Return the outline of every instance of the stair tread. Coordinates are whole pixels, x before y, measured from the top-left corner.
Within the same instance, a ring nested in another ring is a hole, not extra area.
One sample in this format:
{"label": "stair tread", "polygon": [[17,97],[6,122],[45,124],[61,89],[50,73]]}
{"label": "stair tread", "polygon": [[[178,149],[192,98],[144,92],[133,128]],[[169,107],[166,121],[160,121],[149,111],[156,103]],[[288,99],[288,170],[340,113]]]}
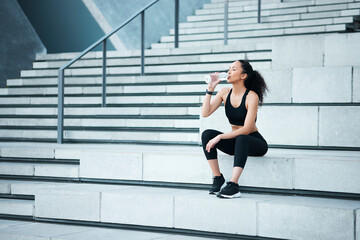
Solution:
{"label": "stair tread", "polygon": [[[150,152],[157,153],[175,153],[198,154],[203,155],[202,148],[198,146],[154,146],[143,144],[69,144],[43,143],[18,142],[0,142],[0,148],[8,148],[12,147],[23,148],[29,148],[34,147],[38,148],[59,149],[90,150],[88,149],[110,150],[116,152],[139,152],[146,153]],[[270,148],[266,154],[265,157],[298,158],[309,158],[320,159],[329,158],[333,159],[354,160],[360,161],[360,151],[327,150],[316,150],[294,149],[284,149]],[[221,156],[226,154],[219,152]]]}

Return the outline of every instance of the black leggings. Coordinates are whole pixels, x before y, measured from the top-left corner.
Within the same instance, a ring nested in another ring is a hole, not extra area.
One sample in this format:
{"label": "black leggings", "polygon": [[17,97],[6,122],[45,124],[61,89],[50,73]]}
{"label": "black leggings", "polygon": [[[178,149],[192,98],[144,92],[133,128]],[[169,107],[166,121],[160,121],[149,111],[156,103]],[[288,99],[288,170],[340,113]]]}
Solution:
{"label": "black leggings", "polygon": [[213,138],[222,133],[222,132],[216,130],[210,129],[206,129],[202,134],[202,144],[205,155],[208,160],[213,159],[217,159],[217,149],[221,150],[221,151],[230,155],[234,155],[234,167],[239,167],[244,168],[248,156],[261,156],[265,155],[268,150],[268,145],[266,141],[258,131],[251,133],[248,135],[240,135],[235,138],[229,139],[223,139],[218,142],[208,153],[206,150],[206,146],[209,141]]}

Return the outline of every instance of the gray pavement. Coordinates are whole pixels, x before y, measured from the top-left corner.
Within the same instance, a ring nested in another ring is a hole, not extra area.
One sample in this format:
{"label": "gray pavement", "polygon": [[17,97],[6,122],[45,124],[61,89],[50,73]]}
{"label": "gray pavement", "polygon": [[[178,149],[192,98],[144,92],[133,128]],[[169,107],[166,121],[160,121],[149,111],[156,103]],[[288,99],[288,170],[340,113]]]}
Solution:
{"label": "gray pavement", "polygon": [[25,221],[3,220],[0,219],[0,240],[20,240],[24,239],[39,240],[116,240],[120,239],[129,240],[173,240],[201,240],[208,239],[210,238],[193,237],[182,235],[151,232],[108,228],[92,227],[78,226],[61,224],[32,222]]}

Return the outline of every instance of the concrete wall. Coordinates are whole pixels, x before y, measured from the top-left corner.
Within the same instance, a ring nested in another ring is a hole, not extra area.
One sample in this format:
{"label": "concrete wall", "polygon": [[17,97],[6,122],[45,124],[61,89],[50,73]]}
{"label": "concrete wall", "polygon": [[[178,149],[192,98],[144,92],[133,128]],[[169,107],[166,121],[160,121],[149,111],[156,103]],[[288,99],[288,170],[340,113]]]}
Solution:
{"label": "concrete wall", "polygon": [[[110,32],[110,30],[118,26],[130,17],[153,0],[134,0],[130,1],[122,0],[123,1],[115,0],[83,0],[99,24],[105,32]],[[170,28],[174,28],[174,0],[161,0],[145,11],[145,47],[148,48],[154,43],[159,42],[161,36],[169,35]],[[140,15],[138,17],[122,29],[121,29],[117,35],[121,43],[115,46],[118,50],[133,49],[140,49],[140,29],[141,31]],[[204,3],[210,2],[210,0],[180,0],[179,21],[182,22],[186,21],[186,17],[195,13],[195,10],[201,8]]]}
{"label": "concrete wall", "polygon": [[[104,33],[81,0],[28,0],[18,0],[19,4],[47,49],[47,53],[74,52],[80,52],[84,50],[104,35]],[[109,43],[108,48],[110,51],[114,49],[111,43]],[[101,46],[96,49],[97,50],[101,50]]]}
{"label": "concrete wall", "polygon": [[20,75],[20,70],[32,68],[32,62],[34,61],[36,53],[46,53],[46,48],[36,33],[16,0],[8,0],[4,1],[0,1],[0,31],[1,35],[0,40],[0,87],[6,87],[6,79],[13,78],[18,78]]}

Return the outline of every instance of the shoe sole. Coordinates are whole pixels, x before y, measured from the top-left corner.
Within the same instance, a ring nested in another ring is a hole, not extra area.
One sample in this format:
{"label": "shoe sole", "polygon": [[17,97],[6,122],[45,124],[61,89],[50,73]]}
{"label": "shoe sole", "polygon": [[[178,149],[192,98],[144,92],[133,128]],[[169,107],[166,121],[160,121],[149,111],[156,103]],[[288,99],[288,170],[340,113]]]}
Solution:
{"label": "shoe sole", "polygon": [[241,197],[241,193],[239,192],[233,195],[227,195],[221,194],[217,194],[217,197],[222,198],[226,198],[230,199],[235,198],[240,198]]}
{"label": "shoe sole", "polygon": [[219,191],[217,192],[209,192],[210,195],[216,195],[220,192]]}

